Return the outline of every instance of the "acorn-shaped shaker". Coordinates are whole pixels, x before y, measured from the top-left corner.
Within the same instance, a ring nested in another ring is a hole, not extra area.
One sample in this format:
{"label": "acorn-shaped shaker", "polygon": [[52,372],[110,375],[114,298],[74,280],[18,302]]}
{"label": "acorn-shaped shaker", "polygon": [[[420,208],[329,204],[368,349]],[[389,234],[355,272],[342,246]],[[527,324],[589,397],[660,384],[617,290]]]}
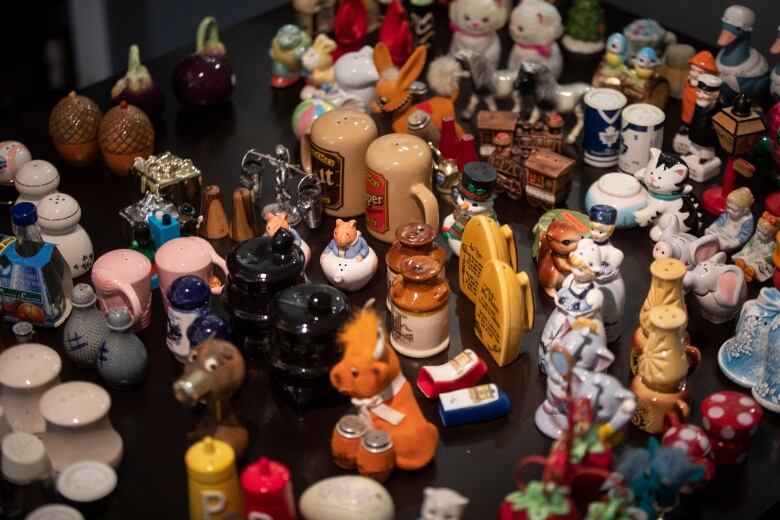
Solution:
{"label": "acorn-shaped shaker", "polygon": [[152,154],[155,134],[151,121],[143,111],[123,101],[106,113],[100,126],[99,137],[100,150],[105,161],[111,170],[117,175],[126,176],[136,157],[141,157],[145,158]]}
{"label": "acorn-shaped shaker", "polygon": [[98,153],[98,134],[102,118],[102,112],[96,103],[88,97],[77,95],[75,91],[71,91],[68,95],[59,101],[54,107],[50,115],[49,124],[49,133],[52,137],[55,148],[60,157],[67,163],[73,166],[83,166],[88,164],[96,158]]}

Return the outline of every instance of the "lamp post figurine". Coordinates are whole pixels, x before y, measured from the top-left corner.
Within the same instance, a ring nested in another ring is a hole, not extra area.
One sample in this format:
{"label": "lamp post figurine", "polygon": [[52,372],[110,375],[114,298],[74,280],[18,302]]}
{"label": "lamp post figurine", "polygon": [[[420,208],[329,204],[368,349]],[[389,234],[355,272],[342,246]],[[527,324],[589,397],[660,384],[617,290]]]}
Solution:
{"label": "lamp post figurine", "polygon": [[765,126],[760,115],[752,109],[752,101],[744,94],[740,94],[735,98],[733,106],[724,108],[712,117],[712,121],[720,146],[729,155],[724,173],[722,186],[717,186],[707,189],[703,194],[703,204],[706,210],[712,214],[719,215],[725,212],[727,208],[727,196],[735,189],[737,172],[748,177],[752,176],[755,169],[751,164],[738,157],[747,153],[751,150],[765,130]]}

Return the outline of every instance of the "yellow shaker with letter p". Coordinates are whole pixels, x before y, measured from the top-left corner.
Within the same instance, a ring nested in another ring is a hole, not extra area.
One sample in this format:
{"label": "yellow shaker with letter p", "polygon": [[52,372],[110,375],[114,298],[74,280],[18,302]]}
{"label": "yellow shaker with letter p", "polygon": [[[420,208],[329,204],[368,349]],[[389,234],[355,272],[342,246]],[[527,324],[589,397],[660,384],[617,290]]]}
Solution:
{"label": "yellow shaker with letter p", "polygon": [[189,511],[191,520],[228,520],[241,518],[243,514],[243,501],[235,466],[235,454],[231,446],[225,442],[209,437],[205,437],[200,441],[194,444],[187,450],[185,457],[188,479]]}

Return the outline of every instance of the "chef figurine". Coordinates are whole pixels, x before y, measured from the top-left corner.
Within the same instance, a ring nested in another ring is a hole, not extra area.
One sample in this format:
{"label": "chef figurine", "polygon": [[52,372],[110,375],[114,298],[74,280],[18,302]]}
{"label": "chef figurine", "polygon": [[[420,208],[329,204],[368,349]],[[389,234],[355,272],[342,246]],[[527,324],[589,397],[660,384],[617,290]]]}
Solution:
{"label": "chef figurine", "polygon": [[732,256],[734,262],[744,273],[746,282],[756,281],[763,282],[771,278],[775,270],[771,258],[776,248],[775,236],[780,230],[780,218],[768,212],[764,212],[758,222],[755,234],[740,251]]}
{"label": "chef figurine", "polygon": [[573,270],[564,280],[555,297],[555,308],[550,315],[541,334],[539,347],[538,358],[539,367],[543,374],[547,374],[546,361],[547,353],[552,345],[571,329],[571,324],[578,318],[583,317],[592,320],[596,323],[595,333],[605,338],[606,336],[601,311],[604,301],[604,295],[597,285],[595,281],[602,272],[602,260],[599,246],[590,238],[580,240],[575,250],[568,256]]}
{"label": "chef figurine", "polygon": [[751,211],[751,207],[754,201],[752,193],[748,187],[741,187],[731,192],[727,198],[727,211],[721,214],[703,233],[717,237],[722,251],[729,253],[743,246],[748,240],[752,234],[754,221]]}
{"label": "chef figurine", "polygon": [[608,342],[616,341],[620,337],[623,314],[625,303],[625,286],[620,270],[624,256],[623,252],[611,244],[610,237],[615,229],[617,218],[617,210],[611,206],[599,204],[591,207],[589,214],[591,230],[590,235],[600,252],[602,273],[595,280],[603,293],[604,301],[602,308],[602,314]]}
{"label": "chef figurine", "polygon": [[717,76],[710,74],[701,74],[698,79],[696,104],[689,129],[689,145],[688,152],[682,157],[689,168],[689,177],[698,182],[704,182],[714,177],[720,170],[721,161],[715,154],[716,135],[711,118],[722,109],[719,99],[722,80]]}
{"label": "chef figurine", "polygon": [[718,74],[714,56],[708,51],[701,51],[688,60],[689,70],[681,101],[681,117],[682,123],[673,141],[673,149],[680,154],[684,154],[688,152],[690,142],[688,137],[689,131],[689,126],[692,120],[697,98],[699,76],[706,73],[714,75]]}

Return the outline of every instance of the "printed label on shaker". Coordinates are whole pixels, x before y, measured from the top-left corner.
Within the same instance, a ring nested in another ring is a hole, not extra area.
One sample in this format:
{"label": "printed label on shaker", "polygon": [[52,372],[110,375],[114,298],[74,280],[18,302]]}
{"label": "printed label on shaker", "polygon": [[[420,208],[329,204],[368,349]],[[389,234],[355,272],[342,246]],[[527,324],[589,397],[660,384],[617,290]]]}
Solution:
{"label": "printed label on shaker", "polygon": [[344,198],[343,194],[344,184],[344,166],[345,162],[343,156],[338,153],[321,148],[311,141],[311,161],[312,173],[318,177],[322,188],[321,201],[324,207],[335,211],[344,205]]}
{"label": "printed label on shaker", "polygon": [[389,213],[387,181],[382,175],[370,169],[367,169],[366,182],[366,205],[365,214],[367,227],[372,230],[379,233],[386,233],[389,229]]}

